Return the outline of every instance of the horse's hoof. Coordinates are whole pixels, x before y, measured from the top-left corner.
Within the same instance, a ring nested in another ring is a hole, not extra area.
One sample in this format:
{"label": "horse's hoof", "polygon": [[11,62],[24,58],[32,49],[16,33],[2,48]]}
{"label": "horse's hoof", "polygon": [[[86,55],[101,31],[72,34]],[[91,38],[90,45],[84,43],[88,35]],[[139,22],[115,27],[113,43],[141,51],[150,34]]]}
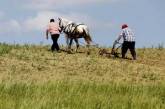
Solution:
{"label": "horse's hoof", "polygon": [[77,53],[78,51],[76,48],[75,52]]}
{"label": "horse's hoof", "polygon": [[88,50],[87,55],[90,55],[90,52]]}
{"label": "horse's hoof", "polygon": [[72,51],[70,50],[66,52],[69,54],[72,54]]}

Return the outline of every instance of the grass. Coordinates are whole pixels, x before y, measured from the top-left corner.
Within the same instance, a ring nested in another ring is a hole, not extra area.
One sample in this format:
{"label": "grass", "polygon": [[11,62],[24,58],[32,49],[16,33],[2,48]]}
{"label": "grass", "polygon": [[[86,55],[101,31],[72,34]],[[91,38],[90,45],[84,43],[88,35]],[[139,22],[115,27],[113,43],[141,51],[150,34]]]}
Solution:
{"label": "grass", "polygon": [[[138,59],[137,61],[119,59],[117,58],[110,58],[99,56],[98,51],[100,50],[97,48],[91,48],[91,52],[89,56],[85,53],[81,53],[67,54],[66,52],[56,53],[52,53],[48,50],[50,46],[22,45],[16,45],[0,44],[0,109],[165,109],[165,83],[164,85],[165,78],[165,62],[165,49],[153,48],[147,48],[137,49]],[[84,52],[84,48],[78,50]],[[110,48],[106,48],[107,50],[111,50]]]}
{"label": "grass", "polygon": [[10,52],[11,48],[11,46],[8,46],[10,45],[3,43],[5,44],[1,44],[0,42],[0,56],[3,56],[1,55],[6,54]]}
{"label": "grass", "polygon": [[29,84],[9,84],[11,85],[1,84],[0,87],[0,92],[1,90],[0,97],[1,97],[0,102],[0,108],[3,109],[57,109],[120,109],[118,108],[125,109],[164,109],[165,107],[164,103],[165,97],[165,86],[163,85],[148,85],[150,86],[136,85],[115,84],[109,83],[111,84],[105,84],[94,82],[76,82],[61,81],[63,82],[49,83],[44,84],[40,85],[37,85],[33,83]]}

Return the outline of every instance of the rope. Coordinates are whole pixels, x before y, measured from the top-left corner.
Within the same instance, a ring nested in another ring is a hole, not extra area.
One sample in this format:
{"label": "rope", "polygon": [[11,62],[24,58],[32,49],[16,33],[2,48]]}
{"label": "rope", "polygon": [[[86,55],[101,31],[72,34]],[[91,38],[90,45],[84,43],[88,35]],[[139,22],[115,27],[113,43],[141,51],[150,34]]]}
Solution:
{"label": "rope", "polygon": [[[92,41],[93,44],[89,45],[91,46],[95,46],[93,47],[99,48],[99,44]],[[85,46],[86,44],[86,43],[79,41],[79,43]]]}

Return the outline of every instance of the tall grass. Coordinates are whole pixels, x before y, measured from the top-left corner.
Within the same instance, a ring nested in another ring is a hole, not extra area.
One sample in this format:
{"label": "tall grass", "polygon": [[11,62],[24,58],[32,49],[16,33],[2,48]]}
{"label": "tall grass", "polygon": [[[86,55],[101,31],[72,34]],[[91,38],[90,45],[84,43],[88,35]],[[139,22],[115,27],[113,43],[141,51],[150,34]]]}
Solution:
{"label": "tall grass", "polygon": [[161,44],[158,44],[158,48],[159,50],[163,50],[164,46],[163,43],[159,43]]}
{"label": "tall grass", "polygon": [[12,47],[12,46],[4,43],[0,43],[0,56],[5,55],[3,54],[7,54],[11,51]]}
{"label": "tall grass", "polygon": [[107,84],[104,84],[92,82],[88,83],[89,82],[77,82],[61,81],[63,82],[50,83],[39,85],[33,84],[35,83],[29,84],[0,84],[0,108],[3,109],[164,109],[165,107],[165,86],[163,85],[151,85],[147,86],[141,85],[116,84],[111,83]]}

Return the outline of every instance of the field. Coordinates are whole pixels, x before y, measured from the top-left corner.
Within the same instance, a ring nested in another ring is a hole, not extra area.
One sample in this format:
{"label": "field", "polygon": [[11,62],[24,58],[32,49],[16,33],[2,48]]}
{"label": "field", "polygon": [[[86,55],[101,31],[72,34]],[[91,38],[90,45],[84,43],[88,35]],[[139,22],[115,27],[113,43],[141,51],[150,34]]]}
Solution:
{"label": "field", "polygon": [[[59,53],[49,51],[50,46],[37,45],[16,45],[0,44],[0,109],[165,109],[165,49],[160,47],[154,48],[145,48],[137,49],[137,61],[115,58],[109,58],[102,56],[98,54],[99,49],[92,46],[90,56],[84,53],[85,49],[81,48],[78,53],[69,54],[63,51]],[[129,52],[127,57],[131,57]],[[110,48],[105,48],[110,51]]]}

